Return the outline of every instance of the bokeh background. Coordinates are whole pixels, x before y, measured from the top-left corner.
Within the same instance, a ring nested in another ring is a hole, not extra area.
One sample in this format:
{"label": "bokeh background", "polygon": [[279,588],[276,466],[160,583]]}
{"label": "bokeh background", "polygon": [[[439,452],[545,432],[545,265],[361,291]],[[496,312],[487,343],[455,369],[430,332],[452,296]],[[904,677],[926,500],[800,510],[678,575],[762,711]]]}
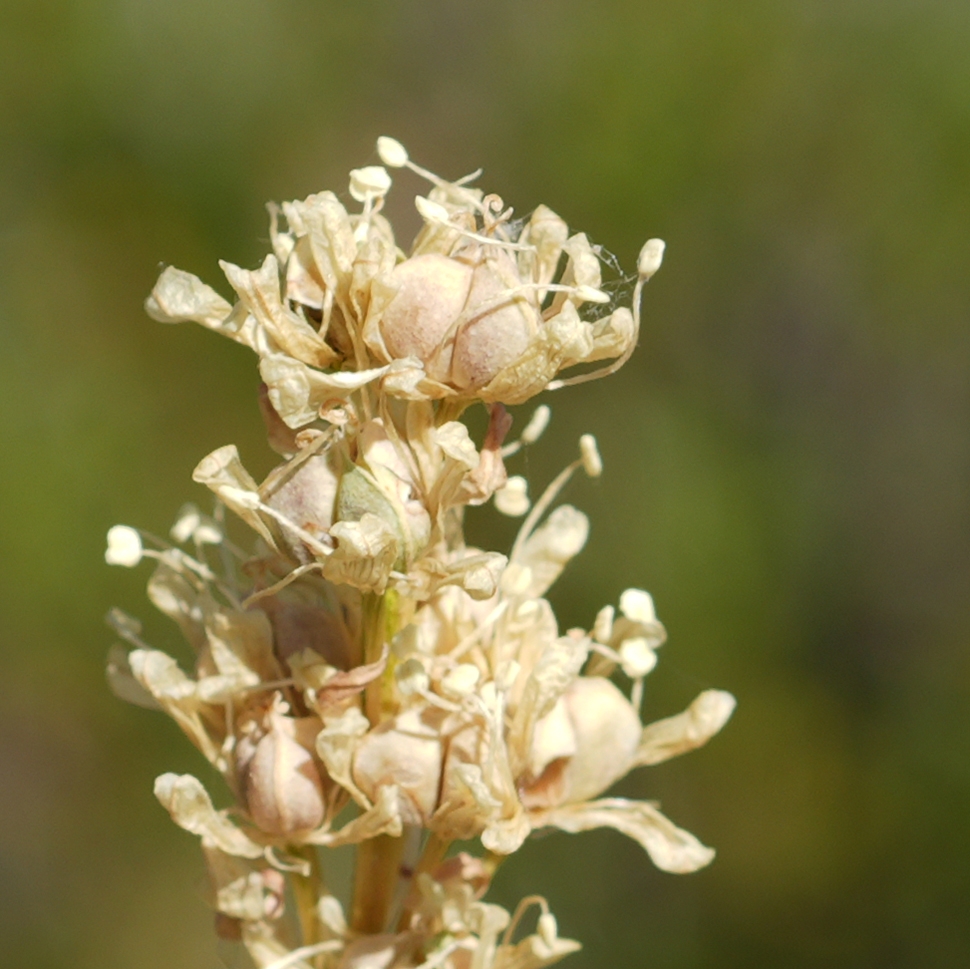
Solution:
{"label": "bokeh background", "polygon": [[[298,198],[327,186],[344,193],[349,168],[376,162],[375,136],[396,135],[419,161],[452,178],[483,165],[483,182],[523,214],[544,201],[631,267],[646,236],[668,240],[667,262],[645,293],[646,324],[638,354],[618,377],[552,397],[553,427],[518,469],[539,486],[572,456],[580,432],[597,434],[608,470],[601,482],[576,482],[566,495],[593,518],[592,541],[554,592],[564,625],[583,624],[630,584],[651,589],[671,635],[646,691],[649,715],[672,714],[708,685],[731,689],[741,700],[734,722],[708,749],[629,778],[623,792],[659,799],[671,816],[720,850],[714,866],[689,878],[656,873],[635,845],[610,832],[536,839],[500,872],[494,897],[508,902],[535,890],[548,895],[562,932],[586,943],[569,966],[668,969],[951,967],[970,964],[970,615],[970,257],[970,5],[956,0],[686,0],[672,4],[601,0],[1,0],[0,28],[0,933],[3,965],[28,969],[208,969],[217,965],[196,840],[172,826],[150,793],[155,775],[202,768],[168,719],[118,703],[104,685],[105,612],[114,603],[147,618],[146,574],[102,566],[103,533],[118,521],[164,533],[184,499],[206,500],[189,472],[207,451],[234,440],[255,472],[270,467],[255,405],[256,371],[249,352],[196,328],[158,326],[140,308],[161,263],[175,263],[226,290],[216,258],[254,267],[268,247],[264,200]],[[406,178],[390,207],[406,238],[416,225]],[[482,542],[507,544],[510,528],[481,514],[470,526]],[[175,648],[176,635],[160,626],[156,645]]]}

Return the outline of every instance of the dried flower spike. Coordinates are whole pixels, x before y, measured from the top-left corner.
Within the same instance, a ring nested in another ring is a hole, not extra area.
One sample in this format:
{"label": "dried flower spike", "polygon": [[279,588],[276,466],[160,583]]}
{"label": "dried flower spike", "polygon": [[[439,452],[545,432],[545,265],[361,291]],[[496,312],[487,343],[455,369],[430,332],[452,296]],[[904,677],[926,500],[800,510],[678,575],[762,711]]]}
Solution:
{"label": "dried flower spike", "polygon": [[[667,636],[647,591],[630,589],[597,613],[590,629],[561,632],[546,593],[587,540],[589,523],[582,511],[556,502],[578,469],[597,479],[604,465],[592,434],[579,438],[579,455],[531,502],[528,481],[505,466],[540,438],[551,419],[548,405],[539,405],[517,438],[506,443],[513,421],[506,407],[550,390],[609,375],[625,362],[637,342],[641,288],[660,266],[664,243],[651,239],[640,253],[632,307],[597,315],[605,302],[597,248],[544,205],[516,224],[501,199],[469,186],[480,173],[450,182],[415,165],[399,141],[378,139],[379,165],[352,170],[349,193],[361,210],[350,212],[333,192],[271,208],[273,251],[256,270],[221,264],[236,297],[230,303],[195,277],[171,268],[164,270],[145,307],[160,322],[195,321],[253,349],[259,359],[259,407],[278,463],[260,483],[247,472],[234,445],[219,448],[201,460],[192,477],[216,496],[212,517],[187,504],[169,532],[174,546],[119,525],[109,530],[106,561],[131,568],[151,558],[150,600],[183,632],[195,657],[187,669],[143,640],[140,623],[116,610],[110,620],[121,641],[109,656],[109,680],[120,697],[169,714],[225,782],[231,804],[217,809],[202,782],[190,774],[159,776],[154,792],[177,825],[201,839],[220,938],[243,948],[258,969],[543,969],[580,946],[562,937],[544,899],[526,898],[513,915],[481,899],[496,865],[539,828],[575,832],[606,826],[632,838],[667,872],[689,872],[708,864],[714,853],[648,803],[603,795],[626,773],[700,747],[722,728],[735,706],[729,693],[705,690],[681,713],[643,725],[643,685]],[[392,182],[387,169],[409,168],[432,184],[415,202],[424,224],[409,254],[401,252],[381,209]],[[466,509],[491,501],[501,513],[523,519],[516,539],[505,552],[471,548],[462,534]],[[356,845],[356,884],[343,904],[325,885],[329,848]],[[485,406],[488,428],[477,442],[460,418],[470,405]],[[250,542],[230,542],[222,515],[228,507],[252,533]],[[536,930],[516,940],[523,914],[538,905]],[[479,843],[480,855],[448,853],[458,841]],[[602,361],[605,366],[564,377],[562,371]]]}

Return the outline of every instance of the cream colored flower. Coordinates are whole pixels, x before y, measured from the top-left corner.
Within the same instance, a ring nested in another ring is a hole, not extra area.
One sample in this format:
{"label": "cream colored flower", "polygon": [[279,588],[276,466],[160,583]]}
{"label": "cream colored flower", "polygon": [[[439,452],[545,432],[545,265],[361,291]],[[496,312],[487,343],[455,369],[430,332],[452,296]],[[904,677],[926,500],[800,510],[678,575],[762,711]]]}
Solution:
{"label": "cream colored flower", "polygon": [[[576,379],[585,380],[615,370],[633,351],[639,326],[639,285],[632,310],[623,307],[592,321],[585,318],[587,309],[610,301],[602,290],[598,252],[582,233],[570,235],[564,220],[542,205],[520,229],[499,198],[468,187],[465,179],[449,183],[413,165],[400,143],[381,138],[378,148],[399,167],[411,167],[433,182],[429,195],[415,200],[425,225],[408,257],[397,248],[389,223],[379,214],[392,180],[385,169],[375,165],[351,172],[350,195],[363,205],[361,213],[349,213],[333,193],[325,192],[272,209],[273,254],[255,272],[221,263],[238,300],[232,305],[193,275],[171,268],[164,270],[145,306],[150,315],[163,322],[196,321],[252,348],[258,355],[270,405],[289,428],[311,425],[337,400],[366,411],[376,391],[413,400],[452,398],[518,404],[549,386],[562,386],[553,379],[564,369],[614,357],[615,365]],[[641,284],[659,267],[663,243],[652,239],[639,259]],[[279,215],[286,217],[286,230],[278,228]]]}
{"label": "cream colored flower", "polygon": [[[714,853],[648,803],[604,796],[627,772],[698,748],[723,726],[735,706],[730,694],[705,690],[683,713],[643,726],[643,685],[667,636],[647,591],[629,588],[585,629],[561,630],[546,594],[588,538],[587,516],[557,498],[577,469],[599,478],[604,466],[594,437],[582,435],[576,458],[533,500],[524,477],[507,473],[506,461],[537,441],[549,423],[549,406],[538,406],[517,438],[506,443],[513,421],[504,405],[613,373],[637,344],[641,288],[660,266],[664,243],[651,239],[641,250],[631,306],[606,311],[599,249],[544,205],[519,222],[501,200],[469,185],[480,173],[450,183],[414,164],[400,142],[381,137],[377,154],[388,169],[409,168],[432,186],[414,201],[423,225],[409,253],[400,250],[382,208],[393,181],[385,166],[367,166],[350,172],[351,209],[330,191],[270,208],[272,251],[254,271],[223,262],[233,302],[182,270],[165,269],[145,305],[162,322],[195,321],[253,349],[260,364],[259,404],[270,446],[282,458],[259,484],[230,444],[202,458],[192,476],[217,498],[211,517],[187,504],[169,533],[174,545],[120,525],[108,531],[107,562],[130,567],[152,558],[149,598],[180,628],[194,655],[185,666],[143,640],[139,621],[113,610],[108,619],[122,641],[109,654],[108,679],[119,697],[167,713],[224,778],[232,804],[219,810],[197,777],[167,773],[158,778],[154,792],[177,825],[201,839],[220,935],[241,943],[258,969],[542,969],[579,947],[561,938],[544,899],[526,899],[513,914],[481,900],[498,858],[515,852],[535,829],[612,827],[637,841],[661,869],[686,873],[707,864]],[[488,502],[523,522],[508,555],[467,546],[462,528],[466,509]],[[315,849],[358,845],[357,883],[347,916],[321,880]],[[460,417],[473,404],[487,410],[485,435],[475,441]],[[226,507],[255,533],[252,545],[229,540]],[[478,838],[484,855],[445,857],[449,844]],[[523,913],[539,905],[535,931],[516,938]]]}

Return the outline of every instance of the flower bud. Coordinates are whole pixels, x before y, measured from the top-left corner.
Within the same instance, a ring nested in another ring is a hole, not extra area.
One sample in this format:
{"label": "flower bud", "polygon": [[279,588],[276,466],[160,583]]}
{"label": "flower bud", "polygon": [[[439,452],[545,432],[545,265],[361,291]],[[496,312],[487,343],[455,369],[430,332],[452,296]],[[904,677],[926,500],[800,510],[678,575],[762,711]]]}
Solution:
{"label": "flower bud", "polygon": [[325,798],[320,775],[311,753],[290,735],[287,725],[295,731],[297,725],[290,718],[274,717],[273,727],[257,742],[251,759],[245,769],[245,794],[250,815],[257,826],[269,834],[283,837],[309,831],[319,826],[325,817]]}

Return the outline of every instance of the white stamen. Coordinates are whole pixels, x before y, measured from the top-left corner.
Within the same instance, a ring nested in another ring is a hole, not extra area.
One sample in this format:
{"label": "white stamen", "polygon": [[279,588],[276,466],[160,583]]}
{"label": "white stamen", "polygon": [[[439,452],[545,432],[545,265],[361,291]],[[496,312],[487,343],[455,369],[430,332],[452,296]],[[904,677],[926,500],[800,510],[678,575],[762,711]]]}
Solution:
{"label": "white stamen", "polygon": [[573,462],[561,471],[547,487],[539,499],[532,508],[522,525],[515,540],[510,556],[510,562],[515,562],[523,547],[545,513],[562,490],[578,467],[584,462],[580,459]]}
{"label": "white stamen", "polygon": [[551,408],[547,405],[540,405],[534,412],[523,431],[520,438],[523,443],[528,445],[536,442],[548,426],[551,416]]}
{"label": "white stamen", "polygon": [[415,196],[415,206],[418,212],[425,221],[438,223],[449,224],[450,218],[448,211],[444,206],[425,197],[419,196]]}
{"label": "white stamen", "polygon": [[521,899],[510,921],[503,934],[501,944],[505,946],[510,944],[516,930],[523,916],[528,909],[535,905],[539,906],[543,915],[548,914],[549,912],[548,904],[543,896],[533,895]]}
{"label": "white stamen", "polygon": [[615,611],[612,605],[606,605],[598,613],[595,620],[592,632],[594,639],[600,643],[608,643],[611,638]]}
{"label": "white stamen", "polygon": [[[508,604],[503,602],[498,604],[480,624],[454,647],[450,653],[451,659],[457,659],[478,642],[482,637],[507,610]],[[508,573],[508,568],[502,578]]]}
{"label": "white stamen", "polygon": [[186,504],[181,509],[177,520],[170,530],[170,536],[176,543],[183,543],[189,540],[201,523],[201,516],[196,506],[192,504]]}
{"label": "white stamen", "polygon": [[600,379],[616,372],[628,361],[637,345],[641,323],[640,306],[643,286],[659,268],[662,261],[665,243],[658,239],[650,239],[644,246],[638,259],[638,279],[635,286],[632,300],[633,334],[626,351],[607,366],[600,369],[568,378],[563,378],[551,381],[546,386],[546,390],[556,390]]}
{"label": "white stamen", "polygon": [[[476,241],[482,244],[514,251],[534,251],[534,246],[516,243],[490,236],[482,235],[452,223],[450,215],[447,209],[444,205],[422,196],[415,196],[415,207],[423,219],[428,222],[446,225],[457,232],[464,238]],[[499,304],[511,295],[521,289],[534,287],[517,287],[504,294],[500,294]]]}
{"label": "white stamen", "polygon": [[528,496],[528,485],[525,478],[516,475],[509,478],[505,486],[495,492],[494,497],[494,503],[497,510],[508,517],[520,517],[526,513],[531,505]]}
{"label": "white stamen", "polygon": [[557,940],[557,923],[554,915],[550,912],[545,912],[537,919],[537,933],[542,941],[549,947],[552,948]]}
{"label": "white stamen", "polygon": [[355,169],[350,172],[350,194],[356,201],[366,203],[386,195],[391,186],[391,179],[386,169],[380,166],[369,166],[361,169]]}
{"label": "white stamen", "polygon": [[641,280],[646,281],[659,269],[662,263],[666,243],[662,240],[654,238],[647,241],[642,248],[638,258],[638,274]]}
{"label": "white stamen", "polygon": [[581,436],[579,443],[582,461],[584,469],[587,475],[592,478],[597,478],[602,474],[603,468],[603,464],[598,449],[595,437],[590,434],[585,434]]}
{"label": "white stamen", "polygon": [[387,136],[382,136],[377,139],[377,151],[382,162],[390,168],[401,168],[408,164],[409,159],[407,151],[399,141]]}
{"label": "white stamen", "polygon": [[231,486],[225,486],[220,489],[220,493],[227,501],[234,502],[250,510],[259,511],[277,521],[288,529],[292,531],[316,553],[327,557],[333,553],[333,549],[323,544],[314,536],[286,516],[261,501],[258,493]]}
{"label": "white stamen", "polygon": [[459,664],[442,678],[440,682],[440,690],[453,697],[458,698],[466,696],[472,692],[480,679],[480,672],[477,666],[470,664]]}
{"label": "white stamen", "polygon": [[418,659],[410,658],[400,665],[395,671],[395,676],[398,688],[403,695],[408,696],[415,694],[422,694],[428,691],[430,684],[430,679],[424,667]]}
{"label": "white stamen", "polygon": [[115,525],[107,532],[107,547],[105,553],[105,560],[107,564],[128,567],[133,567],[139,564],[143,555],[143,548],[140,535],[135,529],[124,525]]}
{"label": "white stamen", "polygon": [[632,620],[646,624],[652,624],[657,622],[653,600],[648,592],[637,589],[627,589],[620,596],[620,609],[624,616]]}
{"label": "white stamen", "polygon": [[656,653],[650,647],[647,639],[640,637],[635,637],[626,640],[620,645],[619,652],[623,671],[630,679],[638,679],[647,675],[655,666],[657,662]]}
{"label": "white stamen", "polygon": [[576,296],[585,301],[597,303],[608,303],[610,299],[609,295],[603,291],[591,286],[586,285],[582,285],[574,288]]}
{"label": "white stamen", "polygon": [[[548,284],[524,283],[503,292],[501,295],[514,295],[521,292],[528,291],[540,290],[544,293],[553,292],[562,292],[567,293],[582,301],[598,303],[608,303],[610,299],[609,295],[603,291],[587,285],[574,286],[559,284]],[[517,248],[521,250],[528,250],[534,247],[523,245],[515,245],[508,243],[501,243],[509,248]]]}
{"label": "white stamen", "polygon": [[221,543],[224,537],[222,532],[215,524],[203,521],[194,531],[193,537],[196,542],[203,544],[217,545]]}

